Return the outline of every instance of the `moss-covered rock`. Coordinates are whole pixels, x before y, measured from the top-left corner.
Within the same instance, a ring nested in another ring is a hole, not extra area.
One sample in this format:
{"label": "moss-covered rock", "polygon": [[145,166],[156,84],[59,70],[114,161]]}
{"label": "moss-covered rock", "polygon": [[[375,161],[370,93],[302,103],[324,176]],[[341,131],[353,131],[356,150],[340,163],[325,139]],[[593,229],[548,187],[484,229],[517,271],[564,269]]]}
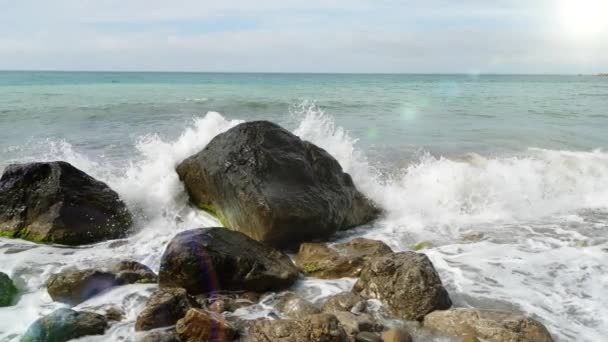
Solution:
{"label": "moss-covered rock", "polygon": [[59,309],[50,314],[39,319],[31,325],[21,339],[21,342],[63,342],[86,336],[95,335],[103,335],[108,326],[107,319],[103,316],[98,314],[87,312],[79,312],[68,309]]}
{"label": "moss-covered rock", "polygon": [[18,291],[10,277],[4,273],[0,272],[0,307],[11,306],[14,302]]}
{"label": "moss-covered rock", "polygon": [[294,245],[300,242],[329,237],[338,230],[364,224],[377,217],[379,210],[361,193],[357,190],[350,176],[343,171],[339,163],[323,149],[303,140],[277,125],[266,121],[258,121],[241,124],[217,136],[201,151],[183,161],[176,170],[192,201],[195,205],[216,215],[224,226],[240,231],[254,239],[276,246]]}
{"label": "moss-covered rock", "polygon": [[36,163],[14,164],[8,166],[0,179],[0,237],[19,238],[41,243],[53,243],[69,245],[84,245],[125,236],[132,223],[132,218],[126,206],[120,199],[117,193],[110,189],[106,184],[95,179],[65,161]]}

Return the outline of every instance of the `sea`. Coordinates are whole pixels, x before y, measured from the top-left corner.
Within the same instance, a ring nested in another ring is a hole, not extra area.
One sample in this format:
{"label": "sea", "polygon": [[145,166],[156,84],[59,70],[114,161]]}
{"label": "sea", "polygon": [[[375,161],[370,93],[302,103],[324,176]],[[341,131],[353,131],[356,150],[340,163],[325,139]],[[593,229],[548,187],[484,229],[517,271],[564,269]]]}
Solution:
{"label": "sea", "polygon": [[[608,78],[591,76],[505,75],[281,74],[250,73],[37,72],[0,72],[0,170],[12,163],[64,159],[114,188],[136,216],[137,233],[124,240],[70,248],[0,238],[0,270],[12,276],[22,293],[17,305],[0,309],[0,341],[16,341],[34,320],[63,306],[52,301],[44,288],[48,276],[64,269],[106,266],[114,260],[135,259],[157,270],[165,246],[176,233],[197,227],[221,225],[212,216],[191,207],[174,169],[179,162],[202,149],[216,135],[240,123],[255,120],[271,120],[330,152],[353,178],[357,187],[385,210],[381,218],[370,224],[336,236],[335,242],[361,236],[382,240],[398,251],[417,249],[431,258],[456,306],[511,311],[530,315],[545,324],[557,341],[605,341],[608,333]],[[134,321],[156,286],[137,284],[112,289],[76,306],[77,310],[103,311],[105,305],[114,305],[125,311],[125,320],[112,326],[104,336],[85,337],[82,341],[135,341]],[[355,279],[321,280],[302,277],[293,290],[314,302],[352,287]],[[247,320],[272,314],[272,306],[263,300],[260,304],[235,312]],[[448,341],[439,337],[421,337],[419,341]]]}

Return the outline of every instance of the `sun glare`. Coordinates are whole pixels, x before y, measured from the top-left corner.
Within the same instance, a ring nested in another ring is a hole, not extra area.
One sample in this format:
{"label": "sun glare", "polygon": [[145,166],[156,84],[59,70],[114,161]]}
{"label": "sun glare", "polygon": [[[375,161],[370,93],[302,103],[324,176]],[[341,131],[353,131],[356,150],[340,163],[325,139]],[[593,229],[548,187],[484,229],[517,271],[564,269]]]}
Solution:
{"label": "sun glare", "polygon": [[578,36],[591,36],[608,31],[608,0],[562,0],[560,10],[562,23],[567,33]]}

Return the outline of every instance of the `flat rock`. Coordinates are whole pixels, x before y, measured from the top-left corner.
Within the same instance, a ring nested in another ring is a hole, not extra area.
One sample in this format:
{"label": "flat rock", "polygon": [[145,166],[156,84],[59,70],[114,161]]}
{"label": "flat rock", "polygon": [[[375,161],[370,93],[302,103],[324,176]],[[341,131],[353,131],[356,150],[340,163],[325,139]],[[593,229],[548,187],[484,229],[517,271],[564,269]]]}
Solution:
{"label": "flat rock", "polygon": [[299,320],[262,320],[253,322],[250,327],[247,335],[244,340],[248,342],[333,342],[347,342],[348,338],[345,331],[336,317],[330,314],[319,314],[308,316]]}
{"label": "flat rock", "polygon": [[304,243],[300,245],[299,251],[294,260],[297,266],[306,274],[313,277],[328,279],[332,279],[346,277],[358,277],[366,261],[373,257],[385,255],[393,252],[390,247],[381,241],[373,240],[362,238],[357,238],[348,242],[330,245],[323,243]]}
{"label": "flat rock", "polygon": [[106,184],[95,179],[65,161],[18,164],[11,164],[5,169],[0,181],[0,236],[23,239],[37,242],[70,245],[84,245],[124,237],[132,224],[132,218],[126,206],[120,199],[117,193],[110,189]]}
{"label": "flat rock", "polygon": [[320,309],[310,302],[297,296],[293,293],[289,292],[280,295],[276,302],[275,307],[279,312],[283,316],[289,318],[296,319],[300,319],[311,315],[320,313],[322,311]]}
{"label": "flat rock", "polygon": [[261,292],[284,289],[292,285],[298,277],[299,272],[289,257],[283,253],[250,238],[244,234],[224,228],[201,228],[182,232],[176,235],[168,245],[161,261],[159,276],[159,283],[161,287],[183,287],[192,295],[221,291],[248,291]]}
{"label": "flat rock", "polygon": [[553,340],[550,334],[544,325],[537,321],[529,317],[508,312],[468,309],[463,308],[461,309],[453,309],[445,311],[436,311],[428,315],[424,319],[424,327],[436,330],[447,335],[460,337],[464,339],[474,340],[478,338],[488,342],[552,342]]}
{"label": "flat rock", "polygon": [[444,310],[450,308],[452,303],[447,291],[443,286],[440,278],[427,256],[423,254],[412,252],[401,252],[375,258],[366,263],[359,279],[355,284],[353,290],[364,297],[380,300],[387,308],[389,313],[401,319],[410,320],[421,320],[427,314],[435,310]]}
{"label": "flat rock", "polygon": [[176,170],[186,189],[193,204],[216,215],[224,226],[240,231],[254,239],[275,246],[290,246],[300,242],[327,238],[338,230],[365,224],[376,218],[380,211],[355,186],[351,178],[334,158],[324,150],[294,135],[276,124],[264,121],[242,123],[217,136],[201,151],[183,161]]}

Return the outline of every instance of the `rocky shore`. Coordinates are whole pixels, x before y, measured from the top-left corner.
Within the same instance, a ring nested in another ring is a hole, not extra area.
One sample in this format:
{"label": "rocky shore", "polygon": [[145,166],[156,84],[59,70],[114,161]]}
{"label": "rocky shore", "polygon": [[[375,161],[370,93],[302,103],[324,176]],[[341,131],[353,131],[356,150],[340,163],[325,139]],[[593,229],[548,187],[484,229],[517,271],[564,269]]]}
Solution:
{"label": "rocky shore", "polygon": [[[224,227],[197,227],[177,234],[167,245],[157,274],[146,266],[129,259],[100,268],[81,269],[79,264],[45,279],[47,290],[53,300],[73,307],[111,288],[139,283],[158,284],[158,289],[149,297],[145,307],[138,315],[134,328],[139,339],[146,342],[177,341],[285,341],[353,342],[362,341],[396,342],[415,341],[421,334],[457,341],[553,341],[550,332],[534,318],[514,313],[452,307],[452,299],[429,258],[424,254],[411,251],[394,251],[382,241],[357,238],[341,243],[330,242],[337,231],[364,225],[382,215],[382,210],[362,194],[337,161],[325,151],[270,122],[259,121],[241,124],[214,138],[204,149],[177,165],[176,170],[192,205],[215,215]],[[0,236],[58,245],[80,246],[124,237],[131,233],[133,218],[127,207],[117,194],[106,185],[65,162],[44,162],[8,166],[0,179]],[[103,314],[65,308],[57,310],[33,323],[21,339],[25,341],[59,342],[94,335],[100,335],[122,320],[122,313],[108,307]],[[312,303],[292,292],[294,284],[303,277],[327,279],[356,278],[353,289]],[[18,288],[8,276],[0,272],[0,306],[13,305],[19,298]],[[273,308],[273,316],[245,320],[238,314],[239,310],[262,304]]]}

